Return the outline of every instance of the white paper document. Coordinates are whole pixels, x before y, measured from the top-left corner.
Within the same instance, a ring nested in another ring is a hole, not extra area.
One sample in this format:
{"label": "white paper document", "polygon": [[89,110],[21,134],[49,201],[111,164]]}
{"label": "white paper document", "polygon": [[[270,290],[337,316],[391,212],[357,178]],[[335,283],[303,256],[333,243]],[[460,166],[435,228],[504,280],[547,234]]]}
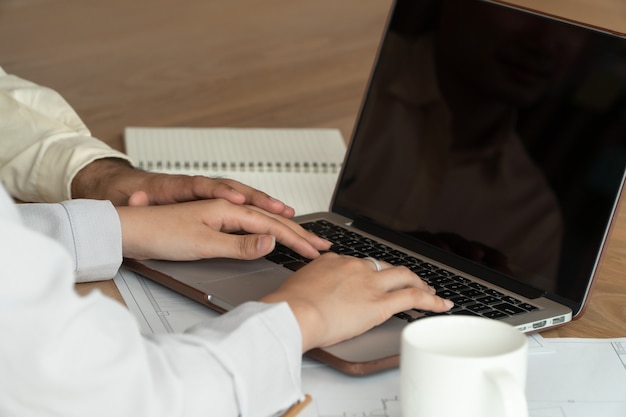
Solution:
{"label": "white paper document", "polygon": [[[526,392],[530,417],[626,417],[626,338],[614,339],[547,339],[535,334],[528,337],[530,343]],[[395,369],[376,375],[364,377],[349,377],[322,365],[303,367],[303,389],[313,397],[313,403],[302,412],[301,417],[401,417],[399,397],[399,371]],[[450,398],[443,398],[442,401],[454,401],[454,393],[450,392]]]}
{"label": "white paper document", "polygon": [[[527,395],[531,417],[626,417],[626,337],[613,339],[559,338],[544,338],[537,334],[528,336],[529,344]],[[313,400],[301,413],[300,417],[401,417],[399,403],[399,371],[395,369],[368,376],[348,376],[313,360],[305,359],[302,374],[304,391],[312,396]],[[197,323],[218,316],[213,310],[122,268],[115,278],[115,282],[130,310],[136,318],[143,334],[179,332]],[[441,401],[453,400],[454,393],[450,393],[450,398]]]}

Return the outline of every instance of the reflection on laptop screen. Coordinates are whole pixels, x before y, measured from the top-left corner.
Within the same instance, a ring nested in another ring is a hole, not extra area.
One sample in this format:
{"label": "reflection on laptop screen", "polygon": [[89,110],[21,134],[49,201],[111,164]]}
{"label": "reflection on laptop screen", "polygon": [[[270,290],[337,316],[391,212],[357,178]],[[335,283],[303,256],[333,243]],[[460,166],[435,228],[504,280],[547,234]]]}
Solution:
{"label": "reflection on laptop screen", "polygon": [[538,288],[576,301],[582,298],[596,261],[622,182],[626,158],[626,45],[623,39],[478,0],[451,0],[431,1],[401,0],[390,21],[392,34],[386,35],[353,139],[352,147],[336,193],[333,210],[386,225],[436,247],[522,280]]}

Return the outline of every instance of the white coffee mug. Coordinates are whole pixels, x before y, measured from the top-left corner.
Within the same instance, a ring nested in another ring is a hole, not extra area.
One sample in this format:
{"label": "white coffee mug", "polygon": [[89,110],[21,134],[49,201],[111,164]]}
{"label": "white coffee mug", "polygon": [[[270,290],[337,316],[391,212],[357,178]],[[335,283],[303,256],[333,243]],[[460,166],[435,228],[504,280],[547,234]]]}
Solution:
{"label": "white coffee mug", "polygon": [[526,336],[513,327],[503,322],[477,317],[447,315],[425,318],[407,325],[402,334],[400,365],[402,417],[528,417],[528,408],[525,393],[528,343]]}

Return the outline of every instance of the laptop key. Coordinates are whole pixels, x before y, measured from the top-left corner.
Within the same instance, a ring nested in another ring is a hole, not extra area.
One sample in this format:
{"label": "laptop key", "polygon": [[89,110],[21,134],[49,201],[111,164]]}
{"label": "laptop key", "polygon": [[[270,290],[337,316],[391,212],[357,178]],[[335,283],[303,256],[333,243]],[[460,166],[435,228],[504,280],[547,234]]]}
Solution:
{"label": "laptop key", "polygon": [[323,232],[323,231],[327,230],[323,225],[317,222],[306,222],[308,223],[303,223],[301,226],[305,229],[316,234],[324,233]]}
{"label": "laptop key", "polygon": [[272,253],[268,255],[265,258],[273,262],[278,264],[282,264],[295,261],[296,259],[290,256],[283,253]]}
{"label": "laptop key", "polygon": [[471,288],[466,285],[461,283],[455,282],[452,282],[444,285],[448,288],[455,291],[462,292],[460,291],[465,291],[470,289]]}
{"label": "laptop key", "polygon": [[431,282],[442,285],[451,284],[455,282],[449,278],[440,276],[434,273],[435,272],[429,272],[427,271],[423,273],[419,276],[425,276],[429,278],[430,278]]}
{"label": "laptop key", "polygon": [[492,306],[493,308],[508,314],[511,315],[519,314],[520,313],[525,312],[525,310],[507,303],[500,303],[502,304],[497,304]]}
{"label": "laptop key", "polygon": [[461,295],[471,298],[475,299],[484,294],[480,291],[475,289],[473,289],[469,288],[471,289],[460,291],[459,291]]}
{"label": "laptop key", "polygon": [[488,290],[488,287],[482,284],[476,282],[472,282],[467,285],[478,290],[483,291]]}
{"label": "laptop key", "polygon": [[455,297],[449,299],[453,302],[454,302],[455,305],[460,305],[462,306],[475,303],[475,301],[474,300],[467,297],[462,296],[459,296]]}
{"label": "laptop key", "polygon": [[390,254],[396,257],[398,257],[403,258],[407,256],[406,254],[400,251],[393,249],[390,248],[389,251]]}
{"label": "laptop key", "polygon": [[380,252],[373,247],[369,245],[358,244],[354,246],[354,249],[360,252],[367,253],[368,255],[375,252]]}
{"label": "laptop key", "polygon": [[459,296],[459,294],[453,291],[444,288],[440,291],[437,291],[437,295],[443,298],[450,298]]}
{"label": "laptop key", "polygon": [[495,310],[491,310],[493,311],[482,312],[481,315],[487,318],[495,319],[506,318],[504,317],[509,317],[508,315],[501,311]]}
{"label": "laptop key", "polygon": [[341,255],[345,255],[351,253],[356,253],[353,249],[346,246],[340,245],[335,245],[331,246],[330,251]]}
{"label": "laptop key", "polygon": [[386,258],[390,257],[390,256],[387,252],[381,251],[376,249],[368,255],[376,259],[383,260]]}
{"label": "laptop key", "polygon": [[420,259],[412,256],[406,256],[405,258],[407,261],[408,262],[412,264],[419,264],[424,262]]}
{"label": "laptop key", "polygon": [[307,263],[299,261],[296,261],[292,262],[284,263],[283,266],[292,271],[296,271],[307,265]]}
{"label": "laptop key", "polygon": [[475,316],[479,316],[479,314],[477,314],[469,310],[464,309],[453,313],[455,315]]}
{"label": "laptop key", "polygon": [[468,278],[457,275],[453,275],[452,278],[456,281],[466,284],[470,287],[472,283],[473,285],[473,282]]}
{"label": "laptop key", "polygon": [[391,264],[392,265],[402,265],[402,266],[406,265],[406,263],[403,259],[395,257],[390,257],[392,258],[383,258],[383,260]]}
{"label": "laptop key", "polygon": [[504,294],[496,290],[492,289],[485,289],[484,292],[488,295],[499,298],[506,296]]}
{"label": "laptop key", "polygon": [[523,309],[527,311],[533,311],[538,309],[537,307],[527,303],[522,303],[518,305],[518,307]]}
{"label": "laptop key", "polygon": [[339,242],[344,246],[347,246],[352,248],[356,250],[356,246],[357,246],[361,243],[357,240],[349,239],[347,240]]}
{"label": "laptop key", "polygon": [[504,296],[506,297],[502,297],[502,300],[507,303],[516,305],[520,303],[521,303],[521,301],[513,297],[509,296]]}
{"label": "laptop key", "polygon": [[489,306],[482,304],[479,303],[471,305],[464,307],[469,310],[477,313],[481,313],[493,310]]}
{"label": "laptop key", "polygon": [[408,321],[410,321],[409,322],[414,320],[412,316],[408,314],[403,312],[401,312],[394,314],[395,317]]}
{"label": "laptop key", "polygon": [[421,278],[427,278],[431,279],[431,282],[435,282],[439,284],[441,284],[443,280],[448,280],[447,278],[441,277],[439,275],[432,271],[428,270],[424,270],[418,274]]}
{"label": "laptop key", "polygon": [[478,298],[477,301],[478,301],[485,304],[490,305],[498,303],[502,302],[501,301],[500,299],[492,296],[486,296],[484,297]]}

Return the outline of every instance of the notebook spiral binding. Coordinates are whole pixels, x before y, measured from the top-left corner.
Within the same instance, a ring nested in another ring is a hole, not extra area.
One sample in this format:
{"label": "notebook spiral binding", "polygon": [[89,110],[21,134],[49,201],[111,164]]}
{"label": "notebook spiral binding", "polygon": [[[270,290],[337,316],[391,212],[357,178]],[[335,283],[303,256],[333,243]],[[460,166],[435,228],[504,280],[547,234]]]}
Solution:
{"label": "notebook spiral binding", "polygon": [[310,173],[338,173],[342,165],[334,162],[312,162],[308,161],[282,162],[265,162],[241,161],[237,162],[213,161],[138,161],[138,168],[148,171],[172,170],[181,172],[190,170],[209,173],[214,172],[269,172]]}

